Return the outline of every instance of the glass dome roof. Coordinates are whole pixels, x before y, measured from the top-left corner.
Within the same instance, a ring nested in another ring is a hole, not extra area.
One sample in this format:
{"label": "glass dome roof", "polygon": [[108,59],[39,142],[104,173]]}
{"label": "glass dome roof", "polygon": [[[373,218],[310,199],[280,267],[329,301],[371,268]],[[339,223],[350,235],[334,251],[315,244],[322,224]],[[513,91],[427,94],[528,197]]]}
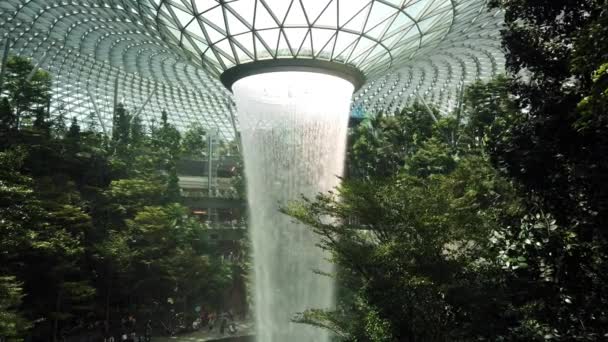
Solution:
{"label": "glass dome roof", "polygon": [[455,106],[460,87],[480,79],[487,79],[503,71],[504,57],[500,43],[502,11],[488,11],[487,0],[1,0],[0,5],[0,51],[30,57],[36,66],[51,71],[54,80],[51,107],[68,115],[75,115],[84,123],[93,116],[110,131],[114,101],[116,97],[146,122],[159,121],[161,111],[166,110],[172,123],[182,129],[198,124],[217,130],[229,140],[239,128],[232,94],[218,81],[218,76],[232,66],[253,61],[280,58],[315,59],[352,65],[365,73],[367,81],[353,97],[353,113],[360,115],[395,111],[420,98],[446,112]]}
{"label": "glass dome roof", "polygon": [[303,58],[327,60],[352,65],[368,75],[375,76],[391,67],[399,67],[411,60],[421,48],[435,45],[447,35],[454,21],[455,10],[453,1],[447,0],[242,0],[225,1],[205,0],[148,0],[152,11],[156,12],[157,19],[181,46],[199,56],[217,73],[236,65],[257,60],[283,58]]}

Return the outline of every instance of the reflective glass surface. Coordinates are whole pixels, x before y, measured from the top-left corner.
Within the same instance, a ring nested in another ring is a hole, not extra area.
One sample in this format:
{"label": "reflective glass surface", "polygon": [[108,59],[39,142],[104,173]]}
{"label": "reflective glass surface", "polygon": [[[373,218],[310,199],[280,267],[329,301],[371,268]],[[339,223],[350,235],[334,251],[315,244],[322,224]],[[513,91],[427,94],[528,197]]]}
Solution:
{"label": "reflective glass surface", "polygon": [[372,114],[377,111],[394,111],[420,98],[447,111],[454,107],[461,86],[479,79],[486,79],[503,71],[504,58],[500,46],[499,32],[503,13],[487,11],[487,0],[2,0],[0,4],[0,36],[3,50],[8,38],[10,53],[31,57],[35,64],[52,72],[55,80],[52,107],[86,120],[92,113],[107,126],[111,126],[111,114],[115,96],[134,112],[138,112],[147,122],[158,121],[161,110],[166,110],[173,123],[184,129],[198,123],[217,130],[230,139],[238,125],[232,96],[216,78],[228,67],[257,60],[283,58],[317,59],[352,65],[364,72],[368,81],[354,97],[353,112]]}

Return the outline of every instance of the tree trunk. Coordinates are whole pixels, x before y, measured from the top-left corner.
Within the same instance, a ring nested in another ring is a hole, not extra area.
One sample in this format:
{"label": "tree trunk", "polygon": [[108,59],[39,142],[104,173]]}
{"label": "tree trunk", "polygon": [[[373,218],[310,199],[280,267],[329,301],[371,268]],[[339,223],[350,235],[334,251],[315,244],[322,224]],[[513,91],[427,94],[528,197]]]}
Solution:
{"label": "tree trunk", "polygon": [[57,295],[55,310],[55,315],[53,325],[53,342],[58,342],[58,337],[59,317],[58,317],[61,307],[61,291],[60,289]]}
{"label": "tree trunk", "polygon": [[109,333],[110,321],[110,313],[111,309],[110,306],[111,301],[112,285],[112,277],[110,272],[108,272],[108,284],[106,290],[105,312],[105,334]]}
{"label": "tree trunk", "polygon": [[18,132],[20,125],[21,111],[18,109],[16,109],[15,114],[15,130],[17,130]]}

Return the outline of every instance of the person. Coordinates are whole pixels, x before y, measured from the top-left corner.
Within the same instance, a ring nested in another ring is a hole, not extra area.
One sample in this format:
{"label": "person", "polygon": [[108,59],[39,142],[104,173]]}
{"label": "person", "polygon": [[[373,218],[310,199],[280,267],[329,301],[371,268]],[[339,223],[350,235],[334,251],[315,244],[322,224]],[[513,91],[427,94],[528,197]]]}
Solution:
{"label": "person", "polygon": [[226,313],[222,313],[220,316],[220,334],[224,334],[225,331],[227,327],[228,322],[228,318]]}
{"label": "person", "polygon": [[115,340],[110,330],[110,325],[108,320],[104,320],[103,324],[102,325],[102,333],[104,337],[103,341],[106,342],[115,342]]}
{"label": "person", "polygon": [[201,326],[204,326],[208,324],[208,316],[207,312],[203,309],[201,309],[200,314]]}
{"label": "person", "polygon": [[129,318],[130,336],[131,341],[135,342],[136,340],[136,329],[137,323],[135,317],[132,315],[130,315]]}
{"label": "person", "polygon": [[213,312],[209,314],[209,323],[208,321],[209,327],[209,331],[212,331],[214,326],[216,317],[214,312]]}
{"label": "person", "polygon": [[135,333],[136,321],[132,314],[127,317],[128,318],[123,318],[121,321],[123,330],[122,339],[124,341],[131,342],[135,342]]}
{"label": "person", "polygon": [[231,334],[235,334],[237,331],[235,322],[235,318],[231,310],[229,310],[227,314],[228,316],[229,321],[228,328],[228,332]]}
{"label": "person", "polygon": [[145,326],[145,339],[143,339],[147,342],[150,342],[152,338],[152,321],[150,320],[148,320]]}

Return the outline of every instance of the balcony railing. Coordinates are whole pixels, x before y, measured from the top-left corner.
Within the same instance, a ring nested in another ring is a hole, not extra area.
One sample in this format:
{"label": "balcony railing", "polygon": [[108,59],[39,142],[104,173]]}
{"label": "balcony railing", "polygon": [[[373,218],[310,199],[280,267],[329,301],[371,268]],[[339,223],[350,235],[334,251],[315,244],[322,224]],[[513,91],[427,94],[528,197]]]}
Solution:
{"label": "balcony railing", "polygon": [[242,221],[237,221],[239,222],[223,222],[219,223],[211,222],[206,222],[206,225],[209,230],[247,230],[248,226],[246,222]]}
{"label": "balcony railing", "polygon": [[[239,195],[235,188],[230,188],[226,189],[212,189],[211,194],[211,198],[232,199],[240,199]],[[181,189],[181,196],[185,198],[210,198],[208,189]]]}

